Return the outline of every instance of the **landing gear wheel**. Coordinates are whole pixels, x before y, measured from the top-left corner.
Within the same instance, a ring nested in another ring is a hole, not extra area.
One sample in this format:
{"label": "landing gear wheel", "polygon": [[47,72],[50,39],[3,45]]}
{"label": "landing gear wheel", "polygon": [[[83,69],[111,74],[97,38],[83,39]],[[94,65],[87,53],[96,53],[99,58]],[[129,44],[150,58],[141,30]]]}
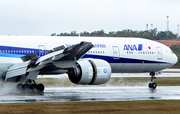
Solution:
{"label": "landing gear wheel", "polygon": [[16,88],[19,90],[22,90],[23,86],[23,84],[21,83],[19,84],[18,84]]}
{"label": "landing gear wheel", "polygon": [[41,84],[37,84],[36,88],[38,92],[43,92],[44,90],[44,85],[40,83]]}
{"label": "landing gear wheel", "polygon": [[22,90],[25,91],[29,91],[30,89],[30,88],[29,84],[25,84],[22,86]]}
{"label": "landing gear wheel", "polygon": [[148,84],[149,88],[152,88],[152,83],[151,82]]}
{"label": "landing gear wheel", "polygon": [[155,82],[150,82],[149,84],[149,88],[151,88],[156,89],[157,85]]}
{"label": "landing gear wheel", "polygon": [[34,92],[36,91],[36,87],[37,85],[36,84],[32,84],[30,87],[31,91]]}

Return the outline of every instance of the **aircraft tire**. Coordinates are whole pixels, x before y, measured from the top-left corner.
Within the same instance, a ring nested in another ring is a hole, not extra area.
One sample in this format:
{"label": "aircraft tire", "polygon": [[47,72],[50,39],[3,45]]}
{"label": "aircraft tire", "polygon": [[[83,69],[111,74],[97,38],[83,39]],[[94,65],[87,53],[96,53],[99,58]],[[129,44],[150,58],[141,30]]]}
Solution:
{"label": "aircraft tire", "polygon": [[148,86],[150,87],[148,88],[151,88],[156,89],[157,85],[155,82],[150,82]]}
{"label": "aircraft tire", "polygon": [[38,92],[43,92],[45,87],[44,86],[44,85],[40,83],[41,84],[37,84],[36,88]]}
{"label": "aircraft tire", "polygon": [[152,88],[152,83],[151,82],[148,84],[149,88]]}
{"label": "aircraft tire", "polygon": [[19,90],[22,90],[23,86],[23,84],[19,83],[21,84],[18,84],[16,88]]}
{"label": "aircraft tire", "polygon": [[157,85],[154,81],[152,84],[152,88],[155,89],[156,89]]}
{"label": "aircraft tire", "polygon": [[30,86],[27,84],[23,84],[22,89],[22,90],[26,92],[30,90]]}

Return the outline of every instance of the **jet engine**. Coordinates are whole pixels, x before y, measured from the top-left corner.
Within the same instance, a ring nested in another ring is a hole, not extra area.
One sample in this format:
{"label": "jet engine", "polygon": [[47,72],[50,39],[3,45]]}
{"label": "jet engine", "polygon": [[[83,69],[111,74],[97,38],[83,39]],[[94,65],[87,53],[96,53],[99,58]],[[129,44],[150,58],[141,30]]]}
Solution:
{"label": "jet engine", "polygon": [[111,76],[111,67],[108,62],[104,61],[105,60],[95,59],[92,59],[88,60],[81,60],[77,62],[77,67],[73,69],[68,71],[68,75],[71,82],[77,84],[90,85],[94,85],[103,84],[109,81],[109,80]]}

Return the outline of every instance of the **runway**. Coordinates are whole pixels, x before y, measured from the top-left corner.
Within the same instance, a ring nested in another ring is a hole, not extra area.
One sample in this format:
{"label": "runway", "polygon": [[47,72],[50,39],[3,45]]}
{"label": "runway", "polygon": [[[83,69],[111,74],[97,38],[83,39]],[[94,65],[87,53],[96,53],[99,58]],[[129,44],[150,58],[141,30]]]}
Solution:
{"label": "runway", "polygon": [[[0,103],[14,103],[35,102],[63,102],[82,101],[115,101],[148,100],[155,100],[153,99],[162,100],[180,100],[180,86],[158,86],[155,90],[153,89],[149,89],[148,86],[148,82],[135,82],[127,83],[122,80],[118,80],[111,81],[107,85],[101,86],[77,86],[71,85],[72,83],[67,79],[67,75],[58,75],[56,76],[40,76],[37,78],[46,78],[48,81],[48,78],[53,78],[61,80],[62,81],[57,83],[55,87],[46,87],[43,93],[32,93],[20,92],[16,90],[16,87],[17,83],[5,84],[3,90],[0,90]],[[112,78],[131,77],[148,77],[150,80],[150,77],[148,73],[135,74],[130,74],[124,73],[126,74],[112,74]],[[164,72],[175,72],[173,73],[164,73],[156,77],[180,77],[180,70],[169,69]]]}
{"label": "runway", "polygon": [[152,100],[156,99],[161,100],[179,100],[180,98],[180,87],[178,86],[161,86],[154,90],[147,87],[74,87],[54,88],[46,88],[44,92],[42,93],[25,93],[9,90],[4,91],[0,92],[0,103],[15,103],[34,102],[60,102],[89,101],[123,101],[142,100]]}

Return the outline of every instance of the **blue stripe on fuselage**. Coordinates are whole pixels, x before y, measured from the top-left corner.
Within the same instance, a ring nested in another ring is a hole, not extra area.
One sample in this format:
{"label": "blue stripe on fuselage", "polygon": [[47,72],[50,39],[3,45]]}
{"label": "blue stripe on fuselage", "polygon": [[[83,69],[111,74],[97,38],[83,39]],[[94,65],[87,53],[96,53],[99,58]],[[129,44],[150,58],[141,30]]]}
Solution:
{"label": "blue stripe on fuselage", "polygon": [[19,58],[26,55],[32,54],[32,51],[36,53],[38,56],[39,54],[39,49],[29,48],[16,47],[8,46],[0,46],[0,52],[1,50],[0,55],[2,57],[8,57],[15,58]]}
{"label": "blue stripe on fuselage", "polygon": [[18,54],[5,53],[0,53],[0,57],[8,57],[15,58],[19,58],[26,55]]}

